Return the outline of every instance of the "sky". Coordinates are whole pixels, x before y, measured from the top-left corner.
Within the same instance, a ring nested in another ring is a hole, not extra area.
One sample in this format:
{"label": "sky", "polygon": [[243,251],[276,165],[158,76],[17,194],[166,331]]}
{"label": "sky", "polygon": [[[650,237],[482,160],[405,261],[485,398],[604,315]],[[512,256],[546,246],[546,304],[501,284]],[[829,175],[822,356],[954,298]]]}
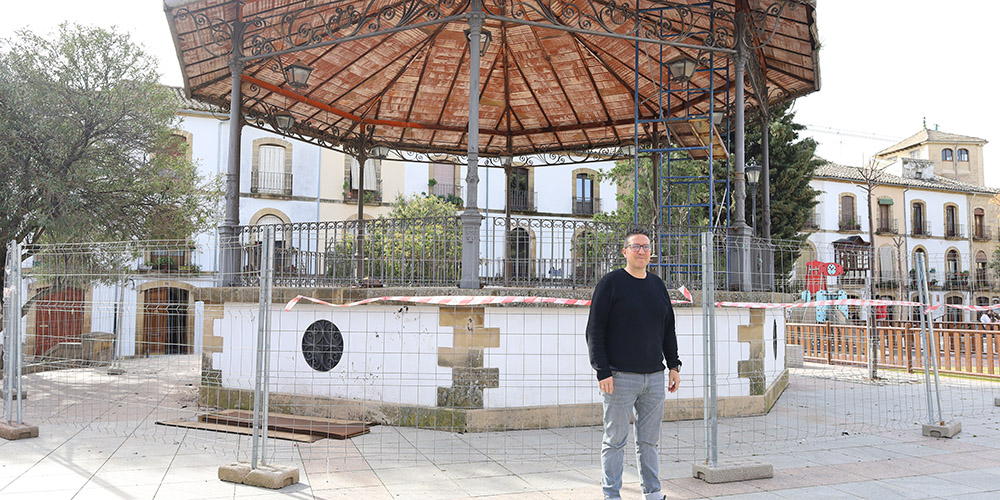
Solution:
{"label": "sky", "polygon": [[[821,46],[820,59],[821,91],[799,99],[795,105],[796,121],[808,126],[804,134],[818,141],[817,154],[825,159],[847,165],[861,165],[876,152],[919,131],[925,123],[928,128],[987,139],[984,155],[986,185],[1000,188],[1000,168],[991,168],[1000,153],[999,99],[990,91],[996,87],[1000,70],[995,53],[989,48],[995,41],[990,34],[1000,28],[995,23],[1000,16],[1000,2],[976,0],[865,0],[817,0],[817,23]],[[103,26],[115,25],[129,32],[159,60],[163,84],[179,86],[183,83],[161,0],[40,0],[32,2],[11,2],[0,17],[0,37],[13,37],[16,30],[27,27],[39,34],[51,32],[62,21]]]}

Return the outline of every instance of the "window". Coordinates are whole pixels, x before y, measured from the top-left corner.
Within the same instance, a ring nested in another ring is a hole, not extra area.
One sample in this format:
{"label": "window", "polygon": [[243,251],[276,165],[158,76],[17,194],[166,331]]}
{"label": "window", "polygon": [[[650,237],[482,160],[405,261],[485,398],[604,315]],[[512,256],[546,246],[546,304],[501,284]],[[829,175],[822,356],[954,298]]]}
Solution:
{"label": "window", "polygon": [[912,229],[911,233],[914,235],[928,235],[929,233],[924,216],[924,204],[920,202],[914,202],[912,205]]}
{"label": "window", "polygon": [[957,222],[957,207],[953,205],[945,206],[945,237],[961,237],[961,232],[960,227]]}
{"label": "window", "polygon": [[988,266],[987,257],[985,252],[981,250],[977,252],[975,260],[975,284],[977,288],[989,288]]}
{"label": "window", "polygon": [[430,194],[442,197],[446,197],[450,196],[457,197],[459,194],[459,187],[456,181],[455,165],[450,163],[435,163],[431,165],[431,175],[429,183]]}
{"label": "window", "polygon": [[942,159],[942,161],[953,161],[953,150],[949,148],[944,148],[946,149],[942,149],[941,155]]}
{"label": "window", "polygon": [[840,205],[841,209],[839,226],[841,230],[856,230],[860,229],[860,225],[856,222],[855,204],[855,200],[853,196],[847,195],[842,195],[840,199]]}
{"label": "window", "polygon": [[966,162],[969,161],[969,153],[967,149],[963,148],[962,148],[958,150],[958,161],[962,161]]}
{"label": "window", "polygon": [[881,233],[895,233],[894,221],[891,218],[890,205],[880,204],[878,206],[878,220],[877,231]]}
{"label": "window", "polygon": [[595,211],[594,185],[593,178],[588,174],[584,173],[580,173],[575,176],[576,190],[575,188],[576,195],[574,202],[573,213],[581,215],[593,215]]}
{"label": "window", "polygon": [[529,190],[529,170],[524,167],[512,167],[508,187],[508,192],[511,209],[521,211],[534,211],[534,204],[533,194]]}
{"label": "window", "polygon": [[966,276],[961,276],[960,257],[958,251],[954,250],[949,250],[946,255],[945,268],[945,275],[946,287],[953,289],[963,289],[967,287]]}
{"label": "window", "polygon": [[270,138],[264,138],[253,141],[253,154],[251,178],[251,193],[286,195],[292,195],[291,150],[291,144],[286,141]]}
{"label": "window", "polygon": [[[381,165],[381,160],[371,159],[367,159],[364,167],[363,194],[365,203],[375,203],[381,201],[381,181],[380,177]],[[349,169],[347,173],[349,180],[345,182],[344,199],[350,201],[356,201],[361,197],[359,184],[361,181],[362,172],[359,164],[355,158],[346,155],[345,159]]]}
{"label": "window", "polygon": [[984,218],[985,214],[983,208],[975,208],[974,211],[974,231],[973,235],[975,239],[988,239],[989,236],[984,225]]}

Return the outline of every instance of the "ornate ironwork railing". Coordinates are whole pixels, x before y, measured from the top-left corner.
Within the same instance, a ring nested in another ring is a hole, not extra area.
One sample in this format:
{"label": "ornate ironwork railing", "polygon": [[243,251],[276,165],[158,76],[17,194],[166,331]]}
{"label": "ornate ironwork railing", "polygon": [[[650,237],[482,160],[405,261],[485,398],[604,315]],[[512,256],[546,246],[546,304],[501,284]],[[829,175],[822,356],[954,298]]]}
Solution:
{"label": "ornate ironwork railing", "polygon": [[292,173],[264,172],[254,170],[251,174],[251,193],[290,195],[292,194]]}
{"label": "ornate ironwork railing", "polygon": [[532,212],[536,211],[536,206],[535,202],[536,198],[536,193],[527,190],[515,189],[511,189],[509,194],[510,198],[511,210],[526,212]]}
{"label": "ornate ironwork railing", "polygon": [[573,214],[578,215],[593,215],[601,211],[600,199],[592,197],[573,197]]}
{"label": "ornate ironwork railing", "polygon": [[877,221],[876,232],[880,234],[898,234],[898,228],[897,219],[893,218],[882,218],[880,217]]}
{"label": "ornate ironwork railing", "polygon": [[[273,265],[276,286],[328,287],[333,286],[418,286],[455,287],[460,281],[463,242],[460,217],[366,220],[360,228],[357,220],[269,225],[276,239]],[[501,286],[577,288],[593,287],[604,274],[625,264],[622,249],[625,235],[632,224],[575,219],[489,216],[481,230],[479,275],[483,284]],[[699,232],[708,228],[678,228],[651,230],[654,246],[651,253],[650,270],[662,277],[669,287],[698,288],[701,283],[700,268],[702,261]],[[264,225],[238,227],[236,232],[242,285],[256,284],[261,265]],[[717,286],[726,287],[726,249],[721,243],[717,257]]]}

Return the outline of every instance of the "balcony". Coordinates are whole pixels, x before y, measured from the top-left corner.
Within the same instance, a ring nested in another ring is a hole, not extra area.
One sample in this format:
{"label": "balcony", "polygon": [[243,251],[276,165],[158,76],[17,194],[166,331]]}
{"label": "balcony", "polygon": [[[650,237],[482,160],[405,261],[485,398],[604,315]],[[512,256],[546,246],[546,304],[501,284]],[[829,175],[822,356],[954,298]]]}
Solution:
{"label": "balcony", "polygon": [[821,219],[821,214],[817,211],[813,211],[810,216],[804,224],[804,229],[811,230],[815,230],[819,229],[819,222]]}
{"label": "balcony", "polygon": [[510,208],[512,211],[531,212],[537,211],[535,203],[536,193],[525,190],[509,189]]}
{"label": "balcony", "polygon": [[898,234],[898,221],[894,218],[880,218],[877,220],[876,233],[881,234]]}
{"label": "balcony", "polygon": [[992,281],[986,271],[977,271],[975,275],[974,284],[975,289],[979,290],[990,289],[992,286]]}
{"label": "balcony", "polygon": [[458,206],[463,206],[464,204],[461,195],[461,184],[451,184],[435,183],[429,186],[429,193],[442,199]]}
{"label": "balcony", "polygon": [[931,237],[932,235],[928,223],[926,219],[921,221],[916,221],[912,224],[911,229],[911,236]]}
{"label": "balcony", "polygon": [[978,225],[974,227],[972,236],[975,241],[988,241],[992,239],[992,234],[991,227],[982,225]]}
{"label": "balcony", "polygon": [[951,223],[946,223],[944,230],[944,237],[957,239],[964,238],[964,225]]}
{"label": "balcony", "polygon": [[[382,202],[382,197],[381,180],[378,180],[375,184],[375,190],[367,189],[363,190],[363,204],[378,204]],[[360,195],[357,189],[349,189],[345,188],[344,193],[344,200],[348,203],[357,203]]]}
{"label": "balcony", "polygon": [[251,193],[263,194],[292,195],[292,174],[288,173],[266,172],[262,172],[254,170],[251,174]]}
{"label": "balcony", "polygon": [[843,232],[852,231],[860,231],[860,224],[853,219],[847,220],[840,220],[838,226],[840,231],[845,231]]}
{"label": "balcony", "polygon": [[573,197],[573,215],[593,215],[600,212],[600,199],[591,197]]}
{"label": "balcony", "polygon": [[969,273],[948,273],[944,286],[945,289],[950,290],[963,290],[968,289]]}

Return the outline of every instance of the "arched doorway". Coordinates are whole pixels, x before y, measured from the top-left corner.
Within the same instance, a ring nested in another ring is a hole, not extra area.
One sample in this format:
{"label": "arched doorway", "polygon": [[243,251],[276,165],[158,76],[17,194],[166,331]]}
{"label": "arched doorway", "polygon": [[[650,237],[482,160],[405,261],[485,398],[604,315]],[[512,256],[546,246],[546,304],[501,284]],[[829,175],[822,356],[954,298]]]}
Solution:
{"label": "arched doorway", "polygon": [[517,227],[511,230],[508,243],[508,252],[509,258],[508,275],[511,279],[520,280],[525,280],[529,278],[530,266],[530,235],[526,229]]}
{"label": "arched doorway", "polygon": [[[963,309],[948,307],[946,313],[946,321],[953,322],[960,322],[965,321]],[[959,295],[951,295],[946,298],[946,304],[953,305],[959,305],[963,304],[963,298]]]}
{"label": "arched doorway", "polygon": [[188,291],[180,288],[168,287],[159,287],[144,290],[143,322],[142,335],[139,347],[139,354],[186,354],[191,352],[191,341],[188,337]]}
{"label": "arched doorway", "polygon": [[33,345],[33,354],[37,356],[43,356],[47,354],[61,342],[80,342],[84,323],[84,300],[85,292],[78,289],[53,287],[41,292],[35,306],[35,337]]}

